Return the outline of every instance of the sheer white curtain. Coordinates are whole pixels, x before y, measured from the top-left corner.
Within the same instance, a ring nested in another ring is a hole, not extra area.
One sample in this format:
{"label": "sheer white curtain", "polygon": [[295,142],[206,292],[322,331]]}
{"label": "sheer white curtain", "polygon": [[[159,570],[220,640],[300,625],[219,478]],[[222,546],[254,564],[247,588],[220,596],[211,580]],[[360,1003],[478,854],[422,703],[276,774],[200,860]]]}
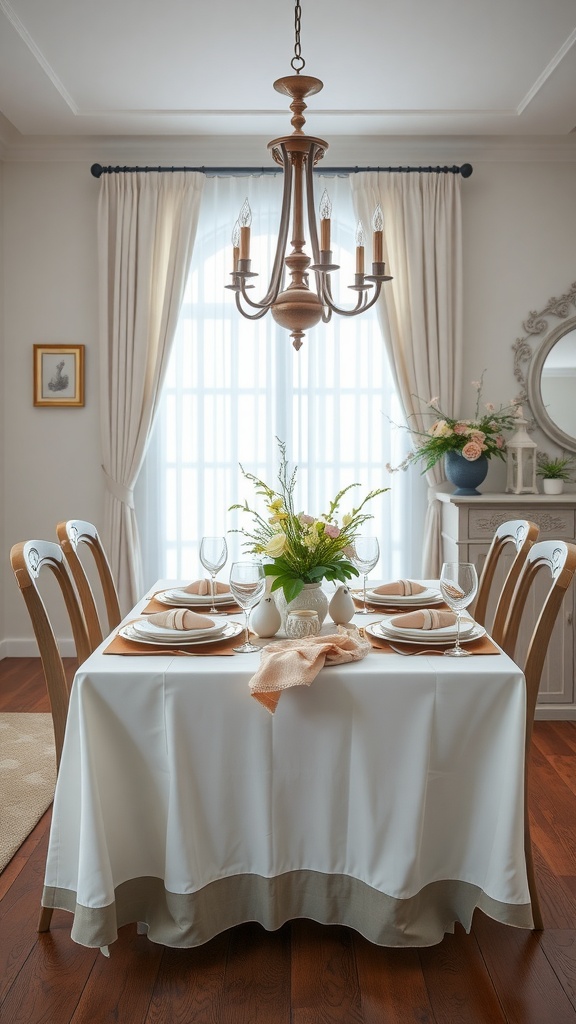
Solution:
{"label": "sheer white curtain", "polygon": [[[153,437],[136,492],[145,561],[146,585],[160,577],[191,578],[203,573],[197,555],[202,534],[227,534],[230,561],[242,552],[242,535],[227,532],[250,524],[228,506],[245,499],[253,506],[260,500],[243,478],[239,463],[274,486],[278,469],[277,437],[287,442],[289,461],[298,467],[298,493],[301,509],[320,515],[340,488],[357,481],[356,497],[375,487],[390,486],[391,491],[372,502],[373,519],[366,528],[379,537],[382,555],[373,575],[386,577],[419,573],[426,490],[418,473],[389,476],[384,465],[402,459],[409,435],[391,431],[389,420],[402,421],[402,414],[375,312],[356,318],[334,317],[329,325],[319,325],[308,333],[299,352],[294,351],[288,333],[277,327],[269,314],[257,322],[246,321],[236,310],[233,294],[224,290],[231,270],[231,230],[246,196],[253,210],[251,257],[260,276],[254,279],[256,299],[266,290],[279,218],[281,183],[277,176],[206,179],[192,265]],[[353,280],[355,221],[348,178],[329,178],[316,181],[317,198],[326,186],[333,204],[333,247],[342,285],[339,298],[350,308],[355,296],[345,287]]]}
{"label": "sheer white curtain", "polygon": [[132,492],[139,473],[158,402],[189,269],[204,178],[203,174],[139,172],[102,175],[98,214],[100,326],[100,372],[102,467],[107,484],[103,533],[123,612],[127,611],[142,594],[143,582],[139,534]]}
{"label": "sheer white curtain", "polygon": [[[377,304],[405,417],[416,430],[425,430],[431,421],[422,419],[423,403],[435,396],[442,408],[457,416],[460,399],[462,354],[462,236],[459,174],[367,172],[353,176],[352,187],[357,215],[368,225],[376,204],[380,204],[384,215],[385,259],[393,278]],[[424,536],[422,573],[426,577],[438,577],[442,562],[440,504],[436,497],[436,488],[445,478],[441,464],[426,473],[430,489]]]}

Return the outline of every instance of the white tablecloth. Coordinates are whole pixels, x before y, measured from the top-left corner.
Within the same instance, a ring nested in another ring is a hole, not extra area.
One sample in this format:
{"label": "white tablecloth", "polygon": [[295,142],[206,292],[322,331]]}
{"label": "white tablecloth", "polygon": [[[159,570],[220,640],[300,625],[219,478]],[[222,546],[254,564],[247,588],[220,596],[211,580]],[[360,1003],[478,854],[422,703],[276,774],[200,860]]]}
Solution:
{"label": "white tablecloth", "polygon": [[88,946],[105,946],[115,939],[119,925],[132,921],[146,922],[150,939],[170,946],[193,946],[242,921],[255,920],[270,930],[297,916],[347,925],[383,945],[428,945],[436,942],[459,921],[468,929],[476,906],[498,920],[522,927],[532,927],[523,844],[524,676],[505,654],[453,659],[434,656],[405,657],[373,651],[362,662],[322,670],[311,687],[286,690],[273,717],[249,694],[248,683],[259,663],[259,654],[193,658],[169,655],[128,657],[103,655],[104,643],[75,675],[54,808],[42,905],[74,912],[73,939]]}

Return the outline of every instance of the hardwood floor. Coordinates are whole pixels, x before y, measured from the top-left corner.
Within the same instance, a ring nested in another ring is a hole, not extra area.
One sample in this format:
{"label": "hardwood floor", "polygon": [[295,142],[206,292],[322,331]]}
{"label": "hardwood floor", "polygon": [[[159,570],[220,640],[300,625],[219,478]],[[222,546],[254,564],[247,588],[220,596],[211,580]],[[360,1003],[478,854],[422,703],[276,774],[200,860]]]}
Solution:
{"label": "hardwood floor", "polygon": [[[132,926],[122,928],[110,959],[74,943],[70,937],[71,915],[55,910],[50,933],[39,936],[36,931],[50,819],[49,810],[0,876],[0,1023],[5,1024],[256,1024],[576,1024],[576,722],[536,722],[534,735],[531,805],[536,862],[545,929],[538,934],[499,925],[477,911],[470,936],[461,927],[433,948],[401,950],[375,947],[350,930],[297,920],[270,934],[253,923],[226,932],[199,949],[182,950],[154,946]],[[6,659],[0,662],[0,711],[49,711],[38,659]]]}

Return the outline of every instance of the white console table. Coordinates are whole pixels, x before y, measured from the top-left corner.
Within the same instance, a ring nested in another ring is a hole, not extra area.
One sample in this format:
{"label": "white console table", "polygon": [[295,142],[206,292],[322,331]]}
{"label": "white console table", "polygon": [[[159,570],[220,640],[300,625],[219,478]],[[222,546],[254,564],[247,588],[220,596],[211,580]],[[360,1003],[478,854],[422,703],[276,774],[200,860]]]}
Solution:
{"label": "white console table", "polygon": [[[442,534],[443,556],[445,560],[458,560],[474,562],[479,574],[496,528],[507,520],[524,518],[535,522],[540,528],[539,540],[563,540],[576,543],[576,494],[572,493],[555,496],[540,494],[482,494],[478,496],[460,496],[441,492],[437,495],[442,504]],[[576,719],[575,652],[575,633],[576,587],[572,586],[567,594],[552,635],[542,677],[536,717],[542,719]],[[537,611],[537,604],[526,610],[526,627],[520,635],[516,656],[521,664]],[[498,591],[512,555],[507,563],[502,567],[501,576],[496,578],[494,589]],[[493,601],[488,608],[488,625],[493,613]]]}

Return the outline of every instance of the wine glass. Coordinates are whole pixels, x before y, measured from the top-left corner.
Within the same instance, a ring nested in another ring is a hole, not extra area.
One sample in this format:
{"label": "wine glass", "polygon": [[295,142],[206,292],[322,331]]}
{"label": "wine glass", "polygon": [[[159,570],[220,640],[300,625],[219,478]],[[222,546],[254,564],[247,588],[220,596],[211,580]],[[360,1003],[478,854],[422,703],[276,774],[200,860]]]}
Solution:
{"label": "wine glass", "polygon": [[255,606],[264,594],[266,578],[264,574],[264,568],[261,563],[252,561],[239,561],[233,563],[230,575],[230,589],[238,604],[244,609],[246,637],[244,644],[233,649],[239,653],[259,651],[259,648],[251,643],[249,637],[249,619],[250,609]]}
{"label": "wine glass", "polygon": [[473,600],[477,592],[478,580],[476,569],[472,563],[460,562],[445,562],[442,566],[440,581],[440,590],[445,601],[456,614],[457,633],[455,646],[444,651],[445,655],[455,657],[469,656],[470,652],[460,647],[460,623],[462,609],[466,608]]}
{"label": "wine glass", "polygon": [[377,538],[372,536],[357,536],[353,543],[353,551],[350,559],[352,563],[363,575],[363,607],[358,614],[370,614],[366,604],[366,585],[368,573],[374,568],[378,561],[380,554],[379,543]]}
{"label": "wine glass", "polygon": [[228,555],[227,543],[225,537],[204,536],[201,540],[199,555],[200,561],[204,568],[209,572],[211,579],[211,605],[209,612],[213,614],[217,614],[217,609],[215,606],[215,586],[216,576],[226,563]]}

